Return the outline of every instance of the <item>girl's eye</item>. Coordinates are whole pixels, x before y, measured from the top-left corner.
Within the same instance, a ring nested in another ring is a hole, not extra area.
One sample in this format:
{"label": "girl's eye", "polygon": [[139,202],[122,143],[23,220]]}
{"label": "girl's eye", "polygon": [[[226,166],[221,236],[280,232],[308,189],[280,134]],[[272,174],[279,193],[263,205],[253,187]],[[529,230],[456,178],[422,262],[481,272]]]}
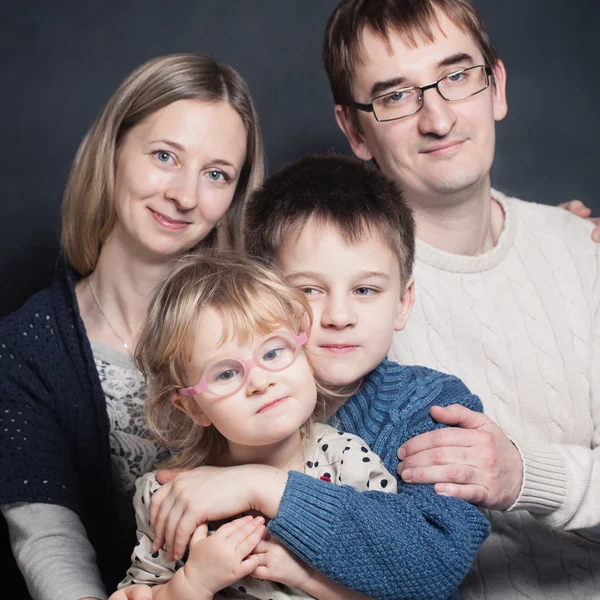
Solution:
{"label": "girl's eye", "polygon": [[158,161],[162,163],[168,163],[169,161],[172,157],[170,153],[166,151],[159,150],[154,153]]}
{"label": "girl's eye", "polygon": [[222,372],[217,376],[217,380],[220,381],[225,382],[229,381],[234,378],[237,374],[236,370],[230,369],[229,369]]}
{"label": "girl's eye", "polygon": [[263,356],[262,360],[267,362],[275,360],[281,356],[281,355],[285,350],[285,348],[273,348],[265,353]]}
{"label": "girl's eye", "polygon": [[222,171],[215,169],[208,171],[207,175],[210,180],[215,181],[228,181],[229,179],[228,175],[227,175]]}

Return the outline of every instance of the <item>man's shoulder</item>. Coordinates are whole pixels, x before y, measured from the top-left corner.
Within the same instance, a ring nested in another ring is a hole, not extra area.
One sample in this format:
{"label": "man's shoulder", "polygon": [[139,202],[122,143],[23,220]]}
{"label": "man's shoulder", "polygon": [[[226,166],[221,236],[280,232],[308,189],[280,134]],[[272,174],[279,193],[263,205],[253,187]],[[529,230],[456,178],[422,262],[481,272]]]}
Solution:
{"label": "man's shoulder", "polygon": [[543,239],[561,237],[570,245],[574,243],[595,252],[597,245],[591,238],[591,232],[594,226],[591,222],[557,206],[543,204],[511,197],[494,189],[493,197],[511,208],[517,220],[519,231],[523,234],[520,239],[529,239],[533,236]]}

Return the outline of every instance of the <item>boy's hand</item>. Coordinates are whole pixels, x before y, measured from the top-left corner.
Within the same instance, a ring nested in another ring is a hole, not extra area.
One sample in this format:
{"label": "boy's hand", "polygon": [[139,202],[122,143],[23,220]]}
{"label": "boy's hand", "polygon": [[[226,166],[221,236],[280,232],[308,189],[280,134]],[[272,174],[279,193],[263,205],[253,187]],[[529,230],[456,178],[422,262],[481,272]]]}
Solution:
{"label": "boy's hand", "polygon": [[179,472],[174,475],[165,471],[157,473],[157,480],[164,485],[152,495],[150,510],[150,524],[154,533],[153,550],[158,550],[166,541],[167,559],[181,559],[190,538],[198,526],[206,522],[231,517],[254,509],[271,518],[276,515],[287,483],[287,473],[278,469],[264,465],[244,465],[224,468],[204,466],[190,471]]}
{"label": "boy's hand", "polygon": [[595,228],[592,232],[592,240],[600,244],[600,218],[591,218],[591,209],[586,206],[579,200],[571,200],[571,201],[559,204],[560,207],[567,210],[580,217],[589,219],[591,221],[595,224]]}
{"label": "boy's hand", "polygon": [[431,407],[430,414],[436,421],[453,426],[420,434],[403,444],[397,452],[401,462],[397,470],[405,482],[435,484],[434,489],[438,494],[456,497],[489,509],[504,510],[510,507],[518,497],[522,482],[522,460],[519,451],[505,434],[489,417],[458,404],[445,407]]}
{"label": "boy's hand", "polygon": [[189,556],[182,570],[190,588],[211,597],[219,591],[253,572],[259,564],[259,558],[250,554],[259,543],[265,533],[264,518],[247,516],[237,519],[222,526],[212,536],[207,536],[207,524],[200,525],[195,531],[190,543]]}
{"label": "boy's hand", "polygon": [[293,587],[304,588],[313,575],[314,571],[287,549],[267,532],[266,538],[261,541],[255,549],[253,555],[257,557],[259,565],[251,575],[259,579],[263,579],[278,582]]}
{"label": "boy's hand", "polygon": [[152,590],[148,585],[136,584],[114,592],[109,598],[109,600],[153,600],[153,595]]}

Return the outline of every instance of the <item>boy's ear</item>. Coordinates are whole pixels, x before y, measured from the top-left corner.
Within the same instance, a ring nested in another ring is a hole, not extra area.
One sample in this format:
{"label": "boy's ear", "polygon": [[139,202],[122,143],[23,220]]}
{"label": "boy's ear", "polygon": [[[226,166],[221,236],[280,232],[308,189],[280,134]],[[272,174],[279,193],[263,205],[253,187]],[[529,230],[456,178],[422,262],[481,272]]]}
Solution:
{"label": "boy's ear", "polygon": [[399,331],[404,330],[414,304],[414,279],[412,276],[407,283],[404,291],[399,300],[398,309],[394,325],[394,330]]}
{"label": "boy's ear", "polygon": [[349,142],[353,152],[359,158],[366,161],[373,159],[373,155],[370,151],[365,142],[362,134],[357,128],[350,112],[349,108],[341,105],[336,105],[334,110],[337,123]]}
{"label": "boy's ear", "polygon": [[172,397],[172,402],[176,408],[184,413],[197,424],[203,427],[209,427],[212,423],[204,413],[200,409],[193,400],[183,397],[178,394],[174,393]]}

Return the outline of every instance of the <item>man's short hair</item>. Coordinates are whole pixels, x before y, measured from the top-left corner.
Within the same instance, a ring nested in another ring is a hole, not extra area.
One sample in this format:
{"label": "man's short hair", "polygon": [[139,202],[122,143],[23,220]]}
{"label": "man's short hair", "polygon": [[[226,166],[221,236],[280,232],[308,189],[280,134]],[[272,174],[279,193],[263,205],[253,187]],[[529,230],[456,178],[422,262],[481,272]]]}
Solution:
{"label": "man's short hair", "polygon": [[486,65],[492,68],[497,64],[498,57],[480,16],[470,0],[342,0],[330,17],[326,28],[323,45],[323,60],[328,76],[335,103],[347,106],[352,105],[352,85],[356,64],[360,62],[363,53],[362,36],[365,28],[369,28],[389,44],[389,31],[398,32],[409,46],[416,47],[418,37],[433,42],[435,27],[438,23],[436,11],[441,11],[462,31],[471,35],[483,55]]}
{"label": "man's short hair", "polygon": [[243,216],[243,232],[245,248],[249,255],[274,263],[279,252],[289,237],[299,233],[310,219],[320,224],[335,226],[348,244],[356,243],[369,234],[379,235],[395,254],[399,263],[401,280],[405,285],[412,273],[415,249],[415,226],[413,216],[398,185],[376,168],[356,159],[339,155],[319,156],[309,155],[287,165],[266,180],[262,187],[255,192],[246,204]]}

